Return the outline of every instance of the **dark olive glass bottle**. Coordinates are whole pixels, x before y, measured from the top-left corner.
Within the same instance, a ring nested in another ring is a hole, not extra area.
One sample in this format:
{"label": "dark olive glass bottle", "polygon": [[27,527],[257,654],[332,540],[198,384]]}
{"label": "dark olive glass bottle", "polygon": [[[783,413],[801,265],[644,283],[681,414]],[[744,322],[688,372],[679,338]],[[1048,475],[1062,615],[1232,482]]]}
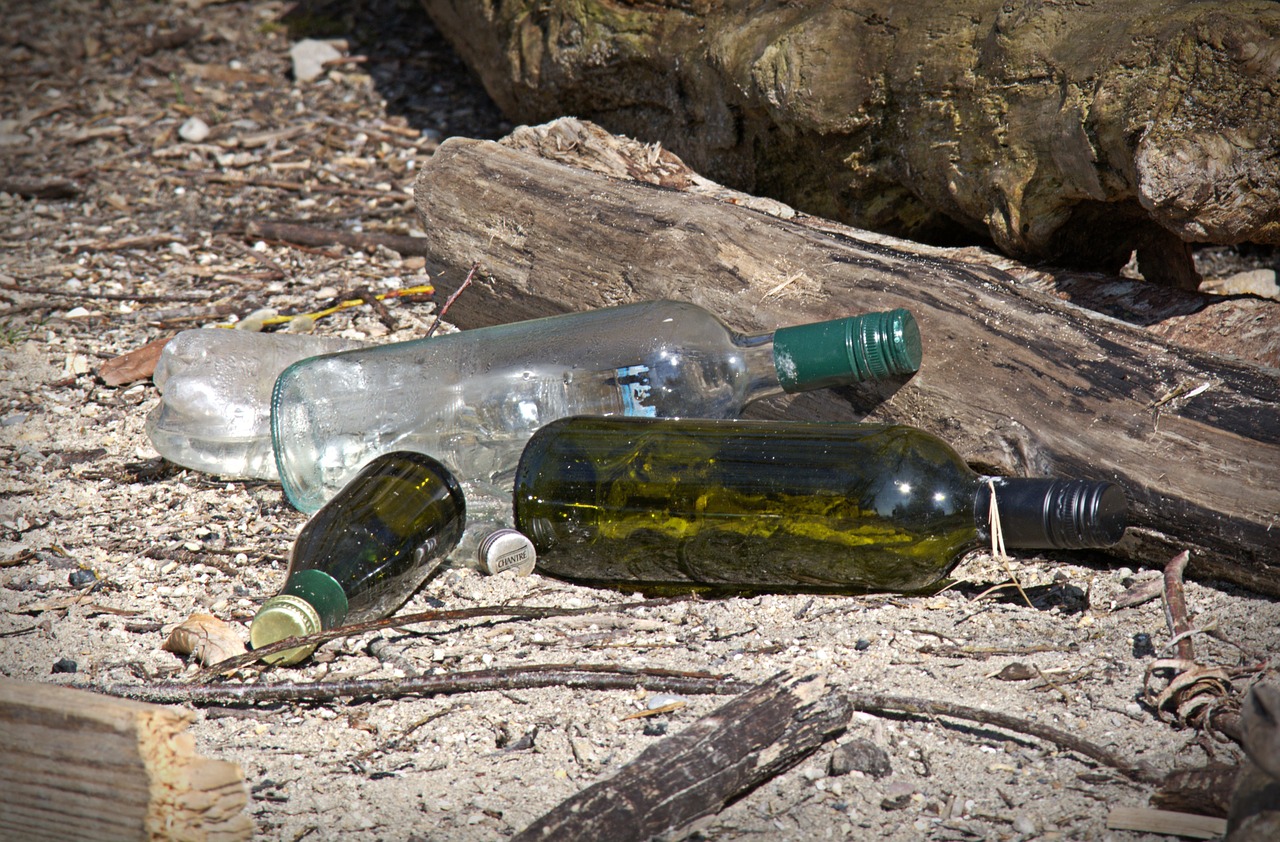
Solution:
{"label": "dark olive glass bottle", "polygon": [[549,424],[532,436],[519,462],[514,491],[515,525],[534,541],[539,572],[579,583],[658,593],[782,591],[846,592],[921,590],[941,580],[967,551],[990,539],[987,523],[992,480],[1006,547],[1075,548],[1108,546],[1119,540],[1125,528],[1125,497],[1118,485],[1095,481],[985,477],[975,474],[943,440],[911,427],[846,423],[574,417]]}
{"label": "dark olive glass bottle", "polygon": [[[280,593],[267,600],[251,622],[251,644],[257,649],[286,638],[386,616],[398,609],[421,585],[459,541],[465,526],[465,502],[459,483],[443,465],[431,457],[417,452],[399,451],[377,456],[305,524],[294,544],[286,579]],[[301,646],[266,658],[276,664],[297,663],[312,653],[314,646]]]}

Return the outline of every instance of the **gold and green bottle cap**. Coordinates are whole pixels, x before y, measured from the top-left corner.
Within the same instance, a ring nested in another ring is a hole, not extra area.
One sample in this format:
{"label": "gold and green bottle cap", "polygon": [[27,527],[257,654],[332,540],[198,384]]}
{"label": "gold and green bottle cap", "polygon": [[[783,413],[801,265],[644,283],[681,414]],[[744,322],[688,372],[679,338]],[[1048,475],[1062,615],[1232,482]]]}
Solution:
{"label": "gold and green bottle cap", "polygon": [[[278,595],[267,600],[251,622],[250,639],[253,648],[258,649],[291,637],[313,634],[322,630],[320,616],[313,606],[303,598],[290,595]],[[305,645],[266,656],[263,660],[276,665],[290,665],[300,662],[315,651],[316,645]]]}
{"label": "gold and green bottle cap", "polygon": [[[348,599],[341,585],[330,574],[314,569],[290,570],[281,593],[267,600],[251,622],[250,633],[251,645],[256,649],[295,636],[311,634],[338,626],[346,619],[348,611]],[[264,659],[272,664],[285,665],[297,663],[313,653],[316,646],[302,646],[272,655]]]}
{"label": "gold and green bottle cap", "polygon": [[919,369],[922,358],[921,338],[918,325],[910,312],[904,308],[778,329],[774,335],[774,361],[780,383],[786,392],[796,392],[914,373]]}

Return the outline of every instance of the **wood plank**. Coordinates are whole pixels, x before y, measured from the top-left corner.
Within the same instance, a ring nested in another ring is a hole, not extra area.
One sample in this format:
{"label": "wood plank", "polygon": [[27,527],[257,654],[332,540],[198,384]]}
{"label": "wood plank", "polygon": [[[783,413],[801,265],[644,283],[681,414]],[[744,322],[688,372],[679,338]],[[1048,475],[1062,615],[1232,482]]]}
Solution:
{"label": "wood plank", "polygon": [[229,842],[251,838],[253,822],[244,812],[249,793],[237,764],[197,756],[193,738],[185,730],[192,718],[185,711],[51,685],[0,679],[0,838],[31,840],[183,839]]}
{"label": "wood plank", "polygon": [[1221,837],[1227,830],[1227,821],[1221,818],[1147,808],[1117,807],[1109,811],[1107,823],[1108,829],[1127,830],[1197,839],[1212,839]]}

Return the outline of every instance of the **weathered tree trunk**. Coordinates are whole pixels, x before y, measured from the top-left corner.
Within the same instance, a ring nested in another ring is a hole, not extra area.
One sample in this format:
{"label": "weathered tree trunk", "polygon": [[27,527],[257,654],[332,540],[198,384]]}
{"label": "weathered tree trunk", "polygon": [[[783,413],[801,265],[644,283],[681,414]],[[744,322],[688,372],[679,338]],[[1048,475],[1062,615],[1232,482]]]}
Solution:
{"label": "weathered tree trunk", "polygon": [[1057,475],[1114,479],[1129,491],[1132,527],[1118,552],[1159,566],[1181,548],[1192,550],[1192,570],[1280,595],[1280,424],[1280,373],[1228,358],[1180,348],[1140,328],[1090,312],[1019,284],[1001,270],[903,250],[842,226],[813,227],[760,213],[741,197],[715,198],[716,189],[659,150],[600,149],[599,137],[563,120],[512,139],[653,182],[643,183],[607,176],[496,143],[457,139],[446,142],[424,168],[415,191],[434,262],[456,270],[436,282],[443,293],[477,260],[487,276],[455,301],[449,318],[466,327],[645,299],[678,298],[702,304],[739,330],[755,331],[871,310],[907,307],[917,316],[926,339],[922,371],[902,386],[829,389],[757,407],[753,415],[901,421],[939,433],[978,468],[1016,475]]}
{"label": "weathered tree trunk", "polygon": [[1280,244],[1280,6],[1268,0],[1136,0],[1124,3],[1010,3],[1003,0],[927,0],[867,5],[828,0],[786,2],[657,0],[640,4],[600,0],[422,0],[430,15],[510,118],[533,123],[568,115],[590,118],[615,132],[666,145],[707,176],[739,189],[780,199],[807,212],[874,230],[925,240],[954,237],[958,226],[987,235],[1005,252],[1116,271],[1137,248],[1145,277],[1191,289],[1197,281],[1186,242]]}

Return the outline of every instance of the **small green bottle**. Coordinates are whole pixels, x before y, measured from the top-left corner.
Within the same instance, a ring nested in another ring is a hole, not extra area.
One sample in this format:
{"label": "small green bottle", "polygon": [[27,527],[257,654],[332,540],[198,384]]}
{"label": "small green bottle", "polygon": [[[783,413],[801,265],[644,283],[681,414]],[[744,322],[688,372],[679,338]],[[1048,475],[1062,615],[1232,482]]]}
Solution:
{"label": "small green bottle", "polygon": [[[399,451],[377,456],[303,526],[294,545],[285,583],[279,594],[268,599],[252,620],[249,637],[255,649],[292,637],[314,633],[340,625],[388,616],[407,601],[458,542],[465,527],[465,501],[459,485],[450,472],[434,458],[417,452]],[[310,655],[315,646],[300,646],[265,658],[273,664],[294,664]]]}
{"label": "small green bottle", "polygon": [[939,582],[967,551],[990,539],[988,513],[993,485],[1005,546],[1024,548],[1107,547],[1120,539],[1125,528],[1126,497],[1118,485],[1097,481],[984,477],[972,471],[947,443],[923,431],[903,426],[847,423],[573,417],[545,425],[526,445],[517,471],[514,494],[515,526],[534,541],[539,572],[578,583],[654,593],[695,592],[816,592],[917,591]]}

